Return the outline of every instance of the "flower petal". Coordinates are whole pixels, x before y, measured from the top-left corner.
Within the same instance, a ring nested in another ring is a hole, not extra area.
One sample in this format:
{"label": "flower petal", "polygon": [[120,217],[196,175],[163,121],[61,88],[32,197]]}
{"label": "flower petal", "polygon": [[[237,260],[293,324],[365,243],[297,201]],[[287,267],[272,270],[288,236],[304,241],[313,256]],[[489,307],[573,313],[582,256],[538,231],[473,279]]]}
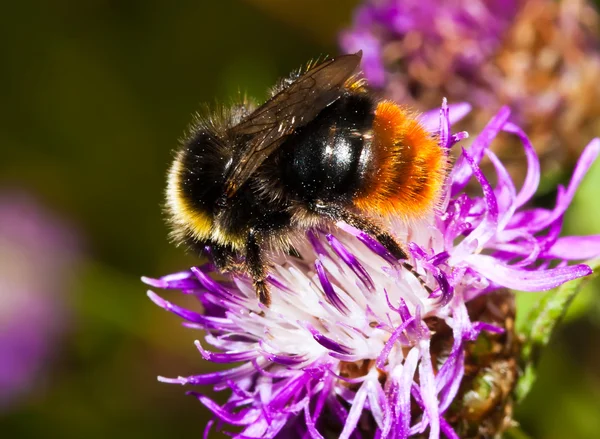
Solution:
{"label": "flower petal", "polygon": [[[472,105],[466,102],[461,102],[463,103],[448,104],[448,119],[451,125],[458,123],[472,111]],[[419,119],[422,125],[430,132],[436,132],[439,130],[440,118],[440,110],[435,109],[425,112],[420,115]]]}
{"label": "flower petal", "polygon": [[[490,121],[474,141],[468,151],[469,155],[474,163],[478,164],[483,157],[485,150],[488,149],[491,143],[503,128],[507,121],[511,113],[509,107],[503,107]],[[454,166],[450,178],[452,184],[452,188],[451,192],[452,196],[457,195],[466,185],[473,174],[473,169],[466,160],[461,157]]]}
{"label": "flower petal", "polygon": [[600,257],[600,235],[594,235],[590,236],[571,236],[559,238],[556,241],[549,250],[543,253],[542,256],[546,258],[555,258],[571,260],[583,260],[592,259]]}
{"label": "flower petal", "polygon": [[504,287],[522,291],[545,291],[556,287],[568,281],[591,274],[592,270],[588,266],[583,264],[542,270],[533,270],[515,269],[498,262],[494,257],[483,255],[474,255],[467,258],[469,264],[487,278],[499,285]]}

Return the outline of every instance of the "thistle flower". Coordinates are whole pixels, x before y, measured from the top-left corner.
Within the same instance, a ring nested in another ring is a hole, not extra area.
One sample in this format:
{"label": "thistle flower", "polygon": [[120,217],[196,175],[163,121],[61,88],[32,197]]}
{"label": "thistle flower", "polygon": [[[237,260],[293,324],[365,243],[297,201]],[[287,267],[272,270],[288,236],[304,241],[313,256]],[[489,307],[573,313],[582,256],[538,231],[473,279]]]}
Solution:
{"label": "thistle flower", "polygon": [[[412,224],[397,222],[390,226],[398,238],[409,245],[411,261],[427,284],[439,286],[430,294],[413,274],[401,267],[374,238],[341,222],[333,234],[311,229],[303,246],[297,248],[303,258],[282,257],[274,259],[270,282],[274,297],[269,309],[260,304],[249,279],[234,276],[220,282],[210,277],[211,263],[157,279],[143,278],[152,287],[179,291],[199,299],[202,313],[182,308],[149,291],[149,297],[159,306],[185,319],[184,326],[202,331],[205,341],[195,343],[204,359],[227,366],[225,370],[185,377],[159,379],[164,382],[186,385],[212,385],[216,391],[230,390],[229,400],[222,406],[202,393],[192,392],[215,416],[219,429],[228,424],[242,428],[239,438],[312,437],[359,438],[458,437],[469,430],[471,421],[487,434],[500,432],[510,424],[510,396],[516,377],[512,296],[506,290],[543,291],[592,272],[588,265],[568,263],[600,254],[600,236],[559,238],[563,215],[586,171],[600,151],[600,139],[589,143],[578,163],[568,188],[560,188],[554,209],[526,208],[540,181],[538,158],[531,143],[520,128],[509,121],[510,110],[503,107],[457,161],[448,177],[441,207],[431,218]],[[528,172],[523,186],[517,191],[505,168],[489,147],[500,132],[507,132],[520,140],[527,156]],[[450,109],[444,103],[438,119],[429,112],[421,120],[437,135],[446,149],[465,137],[465,133],[450,135],[450,120],[463,114],[464,107]],[[497,181],[493,187],[478,166],[485,155],[494,163]],[[477,181],[482,195],[472,196],[462,191],[470,180]],[[480,389],[483,381],[493,387],[491,403]],[[482,341],[497,347],[481,355],[476,348]]]}
{"label": "thistle flower", "polygon": [[76,254],[75,237],[64,225],[26,196],[12,192],[0,193],[0,393],[0,411],[12,407],[38,384],[41,372],[47,368],[47,362],[56,351],[67,314],[66,299],[63,291],[69,279],[69,270]]}
{"label": "thistle flower", "polygon": [[[424,110],[433,107],[445,96],[452,101],[473,103],[478,108],[463,126],[471,132],[479,132],[492,115],[503,105],[509,105],[513,111],[513,120],[527,132],[541,157],[547,175],[559,175],[572,167],[586,141],[600,134],[600,90],[595,83],[600,74],[600,40],[598,36],[598,15],[594,8],[583,0],[505,0],[501,1],[461,0],[457,1],[368,0],[356,11],[353,29],[342,33],[340,40],[343,49],[349,53],[363,48],[363,69],[372,86],[381,88],[386,97]],[[508,137],[497,141],[498,153],[514,176],[524,177],[527,170],[522,160],[511,163],[507,160],[519,152],[519,144]]]}

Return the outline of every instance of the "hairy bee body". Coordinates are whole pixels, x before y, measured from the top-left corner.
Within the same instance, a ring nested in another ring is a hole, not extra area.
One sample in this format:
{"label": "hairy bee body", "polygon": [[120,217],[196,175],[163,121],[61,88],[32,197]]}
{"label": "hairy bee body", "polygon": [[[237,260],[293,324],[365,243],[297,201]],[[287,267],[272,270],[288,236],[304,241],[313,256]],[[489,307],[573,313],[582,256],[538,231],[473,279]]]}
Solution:
{"label": "hairy bee body", "polygon": [[[339,57],[324,67],[317,66],[289,80],[289,86],[281,86],[267,103],[254,110],[242,104],[225,113],[217,120],[201,120],[193,126],[176,157],[170,171],[167,192],[167,206],[177,239],[197,251],[209,249],[218,267],[224,270],[240,269],[252,276],[260,300],[268,305],[270,298],[265,281],[267,272],[264,251],[291,250],[293,237],[322,224],[343,221],[370,233],[400,260],[407,257],[400,244],[378,225],[378,218],[392,214],[405,218],[421,217],[432,210],[443,181],[446,165],[446,157],[434,136],[427,132],[408,111],[391,102],[378,100],[355,78],[353,65],[340,65],[350,60]],[[340,84],[332,87],[332,75]]]}

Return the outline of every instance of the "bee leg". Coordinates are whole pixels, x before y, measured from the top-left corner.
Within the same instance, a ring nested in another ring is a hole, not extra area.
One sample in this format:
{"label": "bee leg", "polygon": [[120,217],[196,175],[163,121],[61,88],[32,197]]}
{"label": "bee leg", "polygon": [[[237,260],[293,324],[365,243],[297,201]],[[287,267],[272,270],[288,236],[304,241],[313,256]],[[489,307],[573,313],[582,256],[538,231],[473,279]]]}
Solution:
{"label": "bee leg", "polygon": [[408,254],[392,235],[377,225],[365,218],[361,216],[342,208],[326,206],[317,206],[315,211],[335,221],[342,221],[372,236],[383,246],[387,249],[394,258],[402,261],[401,265],[413,275],[421,284],[430,295],[433,290],[427,285],[422,277],[409,262],[406,262],[408,258]]}
{"label": "bee leg", "polygon": [[377,225],[363,217],[340,207],[334,206],[317,205],[313,207],[313,211],[330,219],[335,222],[342,221],[372,236],[389,251],[391,255],[398,259],[404,260],[408,259],[407,253],[394,237]]}
{"label": "bee leg", "polygon": [[301,260],[303,259],[302,256],[294,246],[290,245],[288,250],[287,253],[291,256]]}
{"label": "bee leg", "polygon": [[237,255],[234,250],[229,247],[224,246],[220,245],[210,245],[210,255],[212,256],[212,260],[216,268],[221,272],[236,272],[243,271],[241,265],[237,259]]}
{"label": "bee leg", "polygon": [[248,272],[252,278],[254,287],[258,298],[261,303],[268,307],[271,302],[270,292],[266,283],[267,269],[262,257],[262,251],[258,241],[257,234],[253,229],[248,235],[246,246],[246,264]]}

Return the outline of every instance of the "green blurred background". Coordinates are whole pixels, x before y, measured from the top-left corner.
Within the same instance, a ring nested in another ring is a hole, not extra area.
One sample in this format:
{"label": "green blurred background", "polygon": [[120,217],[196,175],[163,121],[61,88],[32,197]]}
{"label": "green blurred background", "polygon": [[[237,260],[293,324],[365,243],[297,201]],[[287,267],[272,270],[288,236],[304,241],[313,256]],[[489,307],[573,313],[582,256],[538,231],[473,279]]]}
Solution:
{"label": "green blurred background", "polygon": [[[174,376],[198,373],[208,368],[191,342],[200,335],[180,327],[179,320],[156,307],[147,299],[140,275],[157,276],[183,269],[196,262],[168,242],[161,209],[164,178],[174,145],[201,102],[226,101],[240,90],[261,99],[276,79],[317,56],[336,53],[336,33],[350,22],[355,1],[289,0],[210,1],[182,0],[177,2],[102,0],[4,2],[0,28],[1,89],[0,122],[0,186],[27,190],[77,229],[86,251],[73,271],[74,281],[65,294],[72,311],[67,333],[30,395],[21,404],[0,415],[0,436],[8,438],[35,438],[39,437],[86,438],[126,437],[131,438],[200,437],[209,413],[181,387],[157,383],[156,375]],[[578,298],[566,323],[542,360],[542,378],[518,414],[527,432],[538,438],[598,438],[600,414],[600,302],[597,288],[589,287]],[[578,234],[600,232],[596,187],[600,187],[600,167],[597,163],[569,214],[566,231]]]}

